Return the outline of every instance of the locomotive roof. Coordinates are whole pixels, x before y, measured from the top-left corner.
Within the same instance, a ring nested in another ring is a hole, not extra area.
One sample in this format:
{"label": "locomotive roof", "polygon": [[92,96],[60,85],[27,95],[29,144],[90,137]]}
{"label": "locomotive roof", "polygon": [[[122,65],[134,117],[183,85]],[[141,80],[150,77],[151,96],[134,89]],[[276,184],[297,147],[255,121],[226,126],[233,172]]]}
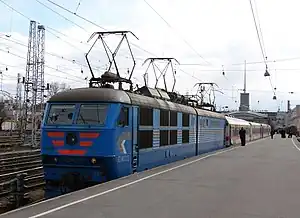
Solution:
{"label": "locomotive roof", "polygon": [[212,117],[221,118],[225,119],[225,115],[195,108],[185,105],[175,103],[170,101],[166,101],[146,96],[124,91],[116,89],[104,88],[78,88],[76,89],[68,90],[58,93],[50,98],[48,102],[93,102],[97,101],[106,102],[112,102],[130,104],[142,106],[182,112],[192,114],[196,114],[197,110],[198,115]]}
{"label": "locomotive roof", "polygon": [[106,88],[76,88],[78,89],[73,89],[60,92],[56,94],[49,99],[49,102],[88,102],[95,101],[116,102],[120,102],[124,103],[131,104],[131,101],[129,97],[126,93],[126,92],[120,90],[116,90],[112,91],[112,89]]}
{"label": "locomotive roof", "polygon": [[197,111],[198,115],[202,116],[213,117],[218,118],[225,119],[225,115],[223,114],[210,111],[200,109],[196,108],[194,109]]}

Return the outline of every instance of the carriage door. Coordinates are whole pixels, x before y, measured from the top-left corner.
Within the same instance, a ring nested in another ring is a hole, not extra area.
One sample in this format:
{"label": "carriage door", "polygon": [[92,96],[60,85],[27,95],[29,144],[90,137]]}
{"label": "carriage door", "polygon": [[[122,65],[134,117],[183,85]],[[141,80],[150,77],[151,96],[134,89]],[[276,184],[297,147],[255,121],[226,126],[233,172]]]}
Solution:
{"label": "carriage door", "polygon": [[136,107],[132,107],[132,171],[135,172],[137,171],[139,155],[138,138],[137,134],[138,128],[138,121],[139,117],[138,108]]}
{"label": "carriage door", "polygon": [[225,147],[229,147],[231,145],[230,140],[231,142],[231,136],[230,131],[231,133],[231,128],[229,124],[227,124],[229,123],[225,121],[224,127],[225,125],[224,134],[224,141]]}

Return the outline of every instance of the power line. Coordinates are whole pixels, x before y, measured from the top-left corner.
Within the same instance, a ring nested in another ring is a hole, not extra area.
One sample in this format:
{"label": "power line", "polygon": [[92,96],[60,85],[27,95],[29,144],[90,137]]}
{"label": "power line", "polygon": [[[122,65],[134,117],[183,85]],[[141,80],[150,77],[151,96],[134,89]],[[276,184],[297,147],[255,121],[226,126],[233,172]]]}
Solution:
{"label": "power line", "polygon": [[[69,76],[83,80],[82,78],[75,76],[71,74],[69,74],[65,72],[58,69],[52,67],[48,65],[45,65],[46,68],[52,69],[56,71],[60,72]],[[6,51],[0,48],[0,51],[4,52],[17,57],[21,59],[26,60],[26,58],[17,54],[13,53],[9,51]],[[60,76],[54,75],[51,76],[55,76],[59,77]],[[71,78],[70,80],[72,80]]]}
{"label": "power line", "polygon": [[253,1],[249,0],[251,8],[251,11],[252,13],[255,26],[258,39],[261,51],[263,58],[264,61],[267,66],[267,63],[265,62],[267,58],[265,52],[264,54],[264,50],[261,40],[258,28],[257,23],[256,21],[254,12],[252,2]]}
{"label": "power line", "polygon": [[[255,92],[268,93],[273,91],[271,90],[265,90],[253,89],[248,89],[247,91],[251,92]],[[300,93],[300,92],[296,92],[284,91],[277,91],[278,93],[285,94],[295,94]],[[242,89],[233,89],[223,88],[223,90],[228,91],[242,91]]]}
{"label": "power line", "polygon": [[[78,50],[77,46],[73,45],[69,42],[68,42],[50,31],[48,30],[50,29],[55,32],[60,34],[70,39],[76,40],[77,41],[82,44],[82,43],[88,45],[90,44],[86,43],[82,42],[84,41],[80,41],[69,36],[57,30],[56,29],[46,25],[43,26],[47,27],[46,30],[48,32],[56,37],[61,40],[73,47],[77,49]],[[0,2],[1,2],[9,8],[11,9],[28,20],[30,21],[35,19],[32,19],[21,12],[17,10],[2,0],[0,0]],[[36,23],[40,24],[42,23],[38,22]],[[83,51],[81,50],[80,50],[81,52]]]}
{"label": "power line", "polygon": [[[91,24],[103,30],[108,31],[107,29],[101,26],[93,21],[90,20],[84,17],[79,15],[64,7],[50,0],[46,0],[50,3],[71,14]],[[132,45],[141,50],[147,53],[156,57],[157,57],[156,55],[149,51],[148,51],[140,46],[136,45],[138,44],[132,43],[131,43]]]}
{"label": "power line", "polygon": [[258,24],[259,29],[261,38],[262,40],[262,42],[263,50],[266,57],[266,50],[263,37],[262,31],[261,27],[260,22],[258,11],[256,3],[256,0],[254,0],[254,5],[256,13]]}
{"label": "power line", "polygon": [[[16,9],[11,6],[4,1],[2,0],[0,0],[0,2],[7,6],[9,8],[25,18],[30,21],[32,20],[36,20],[34,19],[32,19]],[[65,36],[65,37],[73,39],[71,38],[73,37],[68,36],[65,34],[57,30],[56,29],[46,25],[44,26],[48,28],[45,29],[51,29],[51,30],[56,32],[60,34]],[[36,23],[40,24],[42,23],[38,22]],[[82,42],[83,41],[79,42],[82,43]]]}
{"label": "power line", "polygon": [[[180,37],[194,52],[202,59],[207,63],[210,65],[212,65],[211,63],[204,59],[204,57],[199,54],[193,46],[191,46],[191,44],[186,40],[177,32],[177,33]],[[166,21],[167,20],[163,18],[149,3],[145,0],[143,1],[160,17],[167,25],[167,26],[173,30],[175,29],[170,25],[170,23]]]}
{"label": "power line", "polygon": [[[84,53],[86,53],[80,49],[76,46],[65,40],[63,40],[63,39],[47,29],[50,29],[56,32],[69,38],[70,38],[70,37],[63,33],[53,28],[46,25],[45,26],[47,27],[46,31],[52,35],[66,43],[72,47]],[[1,2],[9,8],[11,9],[28,20],[31,21],[32,19],[21,12],[17,10],[2,0],[0,0],[0,2]],[[82,43],[82,42],[83,41],[79,42]],[[86,43],[85,43],[85,44],[89,45]],[[38,21],[37,23],[39,23]]]}
{"label": "power line", "polygon": [[[296,60],[300,59],[300,57],[294,57],[292,58],[287,58],[279,59],[271,60],[259,61],[253,62],[249,62],[245,63],[248,65],[257,64],[265,63],[266,61],[266,63],[275,62],[280,62],[289,61]],[[235,65],[244,65],[244,63],[238,63],[234,64],[230,64],[234,66]]]}
{"label": "power line", "polygon": [[[85,68],[89,67],[85,64],[83,64],[74,59],[70,59],[63,57],[65,56],[60,56],[57,54],[48,52],[44,52],[47,54],[60,59],[80,66],[81,67],[87,67]],[[14,43],[20,45],[24,47],[26,47],[28,46],[23,43],[10,39],[5,38],[0,36],[0,38]],[[97,70],[102,67],[96,67],[98,68],[92,68],[96,70]]]}
{"label": "power line", "polygon": [[[47,54],[60,59],[70,62],[74,64],[77,64],[81,66],[87,67],[87,65],[79,63],[79,62],[74,59],[71,60],[71,59],[66,58],[63,56],[58,55],[58,54],[48,52],[44,52]],[[6,40],[15,44],[17,44],[24,47],[29,47],[26,44],[10,39],[3,37],[0,36],[0,38]]]}
{"label": "power line", "polygon": [[[85,68],[89,67],[85,64],[80,63],[78,60],[74,59],[65,58],[64,56],[61,56],[57,54],[49,52],[44,52],[47,54],[60,59],[80,66],[81,67],[87,67]],[[8,38],[0,36],[0,39],[4,39],[5,40],[19,45],[27,48],[27,45],[21,42],[16,40],[12,40],[11,38]],[[69,44],[71,46],[77,49],[79,49],[76,47],[72,44],[62,39],[58,36],[57,35],[52,33],[54,36]],[[95,70],[104,69],[104,67],[103,65],[101,66],[91,67]],[[140,58],[136,58],[139,59],[140,61]],[[81,51],[80,48],[79,50]]]}
{"label": "power line", "polygon": [[78,4],[74,13],[75,14],[76,14],[81,3],[81,0],[79,0]]}
{"label": "power line", "polygon": [[78,14],[73,12],[66,8],[50,0],[46,0],[50,3],[58,7],[67,12],[72,14],[85,21],[100,28],[104,30],[108,30],[107,29],[90,20],[82,16],[78,15]]}
{"label": "power line", "polygon": [[38,0],[34,0],[37,2],[53,12],[54,13],[68,21],[74,25],[87,32],[87,30],[83,27],[74,22],[61,14],[54,10],[50,7]]}
{"label": "power line", "polygon": [[4,1],[2,0],[0,0],[0,2],[7,6],[9,8],[17,13],[22,16],[28,19],[28,20],[32,20],[31,19],[22,13],[12,7]]}
{"label": "power line", "polygon": [[[198,69],[195,71],[199,72],[197,71],[204,72],[222,72],[222,69]],[[244,70],[242,69],[226,69],[226,73],[231,72],[238,72],[236,73],[244,72]],[[299,69],[277,69],[276,67],[276,71],[300,71],[300,67]],[[260,72],[264,70],[265,69],[251,69],[247,70],[247,72]]]}

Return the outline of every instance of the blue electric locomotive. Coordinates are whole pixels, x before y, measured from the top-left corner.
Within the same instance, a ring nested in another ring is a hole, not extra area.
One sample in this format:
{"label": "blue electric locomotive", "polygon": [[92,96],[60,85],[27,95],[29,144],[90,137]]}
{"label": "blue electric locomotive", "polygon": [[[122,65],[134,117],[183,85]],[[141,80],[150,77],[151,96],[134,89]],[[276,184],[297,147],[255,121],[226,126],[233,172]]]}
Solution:
{"label": "blue electric locomotive", "polygon": [[[225,119],[223,115],[160,99],[130,92],[108,88],[80,88],[59,93],[52,97],[47,104],[42,129],[41,149],[45,176],[47,193],[51,193],[50,196],[63,193],[128,175],[137,171],[141,171],[182,159],[219,149],[224,147]],[[157,95],[168,97],[168,93],[158,89],[151,89],[152,93],[156,91]],[[150,88],[145,87],[148,91]]]}
{"label": "blue electric locomotive", "polygon": [[[120,43],[112,56],[114,61],[110,61],[108,69],[101,77],[96,78],[93,72],[87,57],[89,52],[85,55],[92,75],[89,87],[70,90],[58,93],[50,98],[46,106],[42,126],[41,149],[44,172],[44,176],[46,183],[46,197],[50,197],[118,178],[183,159],[230,146],[230,141],[234,128],[238,128],[240,124],[230,123],[223,114],[200,109],[198,103],[176,93],[156,88],[150,88],[146,85],[133,91],[133,85],[130,79],[135,65],[135,61],[131,72],[127,78],[122,78],[119,73],[114,58],[120,47]],[[128,42],[126,34],[130,31],[114,31],[112,32],[99,32],[92,35],[97,35],[103,42],[103,36],[111,34],[122,35],[121,43],[124,39]],[[126,91],[122,87],[123,82],[129,84],[130,88]],[[169,64],[173,58],[155,58],[159,60],[167,60]],[[115,64],[116,74],[110,72],[113,63]],[[119,88],[115,89],[113,84],[119,83]]]}

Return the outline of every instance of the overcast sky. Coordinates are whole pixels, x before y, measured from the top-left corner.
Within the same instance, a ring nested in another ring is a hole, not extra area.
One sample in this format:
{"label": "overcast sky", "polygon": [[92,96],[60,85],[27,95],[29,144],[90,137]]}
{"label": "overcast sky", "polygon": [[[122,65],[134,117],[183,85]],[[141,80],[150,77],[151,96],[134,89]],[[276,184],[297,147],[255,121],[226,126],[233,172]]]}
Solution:
{"label": "overcast sky", "polygon": [[[263,61],[252,15],[249,0],[213,0],[209,1],[199,0],[146,0],[162,17],[158,16],[143,0],[53,0],[53,1],[109,30],[131,30],[139,39],[129,36],[137,63],[133,78],[136,83],[143,84],[142,76],[148,64],[142,66],[144,59],[155,56],[162,57],[175,57],[181,64],[175,66],[177,77],[175,89],[184,94],[188,92],[192,94],[196,90],[192,87],[198,82],[216,82],[223,94],[216,92],[216,102],[218,107],[227,106],[232,109],[236,109],[239,101],[239,90],[243,88],[244,59],[249,63]],[[286,111],[286,102],[290,98],[292,106],[300,103],[299,95],[300,89],[298,83],[300,76],[300,33],[298,26],[300,15],[298,11],[300,4],[297,0],[262,0],[252,3],[257,7],[267,58],[271,61],[268,65],[272,83],[276,90],[277,100],[272,100],[273,94],[269,79],[264,77],[265,67],[264,63],[247,64],[247,89],[251,97],[251,109],[275,111],[279,108]],[[73,87],[79,87],[86,86],[85,78],[91,76],[84,58],[84,53],[88,51],[89,47],[87,40],[94,31],[104,31],[99,27],[91,24],[57,7],[45,0],[38,0],[56,12],[51,11],[36,0],[2,0],[29,18],[38,21],[46,27],[46,82],[58,81],[67,83]],[[16,74],[21,73],[24,77],[26,62],[27,48],[21,44],[27,45],[28,38],[29,20],[6,6],[0,1],[0,68],[3,72],[3,89],[15,95]],[[106,61],[100,42],[91,53],[92,64],[98,76],[105,71]],[[131,65],[129,54],[124,43],[118,60],[121,73],[126,76],[126,71]],[[154,74],[149,70],[150,84],[153,84]],[[73,22],[68,21],[54,12],[59,13]],[[115,44],[117,38],[113,38],[110,43]],[[172,86],[171,81],[168,77],[168,85]],[[225,76],[221,75],[224,67]],[[6,38],[5,34],[12,36]]]}

